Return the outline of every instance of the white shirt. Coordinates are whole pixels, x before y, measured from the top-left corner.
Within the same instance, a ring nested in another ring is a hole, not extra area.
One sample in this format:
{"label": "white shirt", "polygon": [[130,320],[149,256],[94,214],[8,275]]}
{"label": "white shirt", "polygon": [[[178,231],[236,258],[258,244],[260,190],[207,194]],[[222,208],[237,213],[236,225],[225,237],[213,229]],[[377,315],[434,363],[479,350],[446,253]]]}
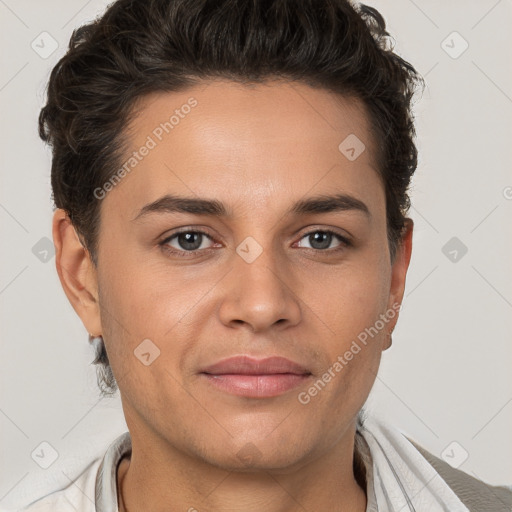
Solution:
{"label": "white shirt", "polygon": [[[367,494],[367,505],[366,512],[422,511],[435,512],[470,512],[468,509],[429,463],[405,436],[405,434],[388,424],[373,417],[366,417],[362,430],[357,432],[359,451],[366,466]],[[73,483],[42,498],[24,508],[19,512],[118,512],[117,489],[116,477],[118,464],[123,457],[131,452],[131,440],[129,432],[125,432],[111,443],[104,456],[93,460]]]}

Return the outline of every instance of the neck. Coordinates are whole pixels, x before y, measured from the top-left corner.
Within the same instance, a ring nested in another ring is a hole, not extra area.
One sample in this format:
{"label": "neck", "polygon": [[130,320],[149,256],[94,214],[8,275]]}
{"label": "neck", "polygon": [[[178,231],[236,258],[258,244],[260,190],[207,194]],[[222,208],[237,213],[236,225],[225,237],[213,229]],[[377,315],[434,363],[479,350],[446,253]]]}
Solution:
{"label": "neck", "polygon": [[354,457],[354,432],[350,437],[342,440],[328,453],[294,470],[266,470],[255,472],[235,472],[223,469],[201,461],[194,460],[179,451],[172,450],[172,462],[163,466],[161,457],[151,457],[151,452],[139,449],[138,438],[132,438],[132,455],[120,462],[117,473],[119,512],[132,512],[140,510],[151,510],[157,512],[204,512],[208,511],[229,512],[240,510],[247,512],[303,512],[307,510],[331,510],[337,512],[365,512],[367,504],[364,466],[358,456]]}

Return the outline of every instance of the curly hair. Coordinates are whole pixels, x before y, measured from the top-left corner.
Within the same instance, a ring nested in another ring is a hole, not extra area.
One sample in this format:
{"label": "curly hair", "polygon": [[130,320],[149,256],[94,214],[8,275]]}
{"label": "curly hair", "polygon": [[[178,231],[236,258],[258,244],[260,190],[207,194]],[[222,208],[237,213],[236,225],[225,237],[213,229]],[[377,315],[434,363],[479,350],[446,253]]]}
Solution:
{"label": "curly hair", "polygon": [[[96,265],[101,202],[93,192],[111,178],[119,168],[128,140],[126,128],[136,112],[136,102],[150,93],[180,91],[209,79],[222,78],[241,83],[261,83],[274,79],[299,82],[345,96],[358,98],[366,107],[375,144],[375,161],[385,189],[388,243],[392,262],[400,243],[410,202],[407,189],[417,166],[417,152],[411,103],[417,88],[424,81],[413,67],[395,53],[384,19],[376,9],[346,0],[118,0],[109,6],[103,15],[73,31],[67,52],[54,67],[49,78],[46,104],[39,114],[39,135],[52,149],[51,183],[55,207],[65,210],[92,262]],[[106,349],[99,345],[95,363],[110,369]],[[117,390],[112,372],[104,371],[102,378],[107,389]]]}

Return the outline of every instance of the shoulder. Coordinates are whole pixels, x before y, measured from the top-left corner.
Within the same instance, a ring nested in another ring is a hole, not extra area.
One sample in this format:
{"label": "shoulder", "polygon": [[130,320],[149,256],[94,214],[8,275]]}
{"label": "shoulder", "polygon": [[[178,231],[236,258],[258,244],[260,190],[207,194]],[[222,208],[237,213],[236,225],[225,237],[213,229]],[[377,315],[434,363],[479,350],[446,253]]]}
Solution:
{"label": "shoulder", "polygon": [[408,437],[407,438],[411,443],[434,468],[453,491],[466,506],[470,512],[510,512],[512,509],[512,487],[490,485],[460,470],[453,467],[443,460],[434,455]]}
{"label": "shoulder", "polygon": [[96,510],[95,505],[95,488],[96,478],[101,461],[101,457],[91,462],[76,479],[72,481],[64,488],[53,492],[35,501],[19,510],[19,512],[93,512]]}

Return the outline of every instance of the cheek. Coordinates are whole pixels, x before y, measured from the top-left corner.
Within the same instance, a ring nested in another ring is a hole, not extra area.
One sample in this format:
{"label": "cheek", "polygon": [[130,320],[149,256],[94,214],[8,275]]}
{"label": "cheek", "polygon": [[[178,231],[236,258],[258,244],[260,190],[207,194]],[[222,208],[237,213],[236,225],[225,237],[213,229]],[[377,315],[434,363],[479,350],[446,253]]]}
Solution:
{"label": "cheek", "polygon": [[[327,384],[331,389],[329,396],[325,395],[325,399],[331,401],[330,406],[343,412],[350,402],[356,410],[368,395],[376,377],[382,352],[382,344],[386,337],[386,325],[380,319],[382,314],[386,311],[389,292],[389,271],[386,267],[384,258],[373,258],[364,264],[352,266],[326,280],[329,284],[322,294],[317,294],[317,306],[322,323],[328,327],[323,344],[323,349],[327,358],[325,370],[334,375]],[[329,380],[329,374],[324,377]]]}
{"label": "cheek", "polygon": [[[339,340],[343,340],[348,343],[366,328],[372,326],[386,308],[389,295],[389,272],[385,266],[376,262],[366,265],[355,265],[345,269],[341,269],[325,279],[326,285],[322,290],[316,290],[314,294],[316,306],[319,316],[329,328],[327,332]],[[313,289],[310,288],[309,296],[313,295]]]}
{"label": "cheek", "polygon": [[119,323],[135,336],[146,336],[148,331],[160,322],[164,322],[168,329],[181,318],[185,316],[187,307],[194,303],[194,298],[199,292],[197,285],[184,287],[181,282],[183,278],[159,263],[158,268],[147,261],[139,260],[128,254],[119,254],[115,255],[112,251],[110,259],[102,267],[99,277],[102,289],[104,302],[108,304]]}
{"label": "cheek", "polygon": [[[160,262],[156,265],[132,261],[122,256],[101,267],[100,279],[100,298],[102,314],[102,323],[113,369],[119,368],[115,375],[122,375],[127,371],[139,373],[147,369],[134,356],[139,348],[146,345],[159,356],[157,367],[164,361],[167,368],[176,375],[186,356],[194,347],[205,318],[209,318],[211,312],[206,297],[218,279],[217,274],[201,279],[193,279],[184,272],[176,272]],[[148,344],[147,339],[153,344]]]}

